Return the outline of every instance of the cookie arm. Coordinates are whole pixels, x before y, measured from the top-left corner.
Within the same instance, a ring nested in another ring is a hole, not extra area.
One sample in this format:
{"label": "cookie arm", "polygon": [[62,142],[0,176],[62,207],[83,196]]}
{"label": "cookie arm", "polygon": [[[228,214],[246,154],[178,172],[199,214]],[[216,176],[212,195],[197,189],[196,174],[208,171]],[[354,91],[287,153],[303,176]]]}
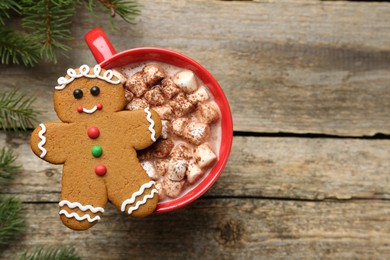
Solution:
{"label": "cookie arm", "polygon": [[127,127],[126,135],[128,135],[134,148],[137,150],[145,149],[151,145],[160,137],[162,129],[162,123],[160,118],[156,111],[152,109],[146,108],[144,109],[129,111],[123,111],[119,113],[124,121],[126,121]]}
{"label": "cookie arm", "polygon": [[63,142],[66,140],[61,140],[61,136],[60,131],[66,125],[63,123],[41,123],[32,133],[30,141],[31,148],[35,155],[48,162],[55,164],[61,164],[65,162],[65,152]]}

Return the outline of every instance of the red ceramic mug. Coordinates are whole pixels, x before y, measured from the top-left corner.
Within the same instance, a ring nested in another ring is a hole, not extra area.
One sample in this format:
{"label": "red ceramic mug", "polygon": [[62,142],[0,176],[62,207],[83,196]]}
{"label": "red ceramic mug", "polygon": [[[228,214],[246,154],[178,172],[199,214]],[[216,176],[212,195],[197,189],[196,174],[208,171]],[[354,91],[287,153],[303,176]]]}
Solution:
{"label": "red ceramic mug", "polygon": [[168,212],[184,206],[192,202],[201,196],[213,185],[220,175],[227,162],[231,148],[233,136],[233,130],[232,117],[229,105],[223,91],[218,83],[208,71],[198,63],[192,59],[180,53],[166,49],[151,47],[146,47],[131,49],[117,53],[105,34],[99,27],[90,31],[85,35],[85,39],[93,55],[102,68],[110,69],[141,62],[150,61],[162,62],[193,71],[198,77],[209,89],[221,111],[221,139],[220,150],[217,163],[213,167],[209,173],[198,185],[188,192],[175,199],[158,203],[156,210],[157,213]]}

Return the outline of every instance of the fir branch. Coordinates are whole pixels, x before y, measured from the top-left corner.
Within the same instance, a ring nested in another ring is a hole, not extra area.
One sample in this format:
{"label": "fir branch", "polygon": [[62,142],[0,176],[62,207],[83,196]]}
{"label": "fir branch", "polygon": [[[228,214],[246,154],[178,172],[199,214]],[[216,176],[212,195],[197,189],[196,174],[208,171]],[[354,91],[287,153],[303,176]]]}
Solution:
{"label": "fir branch", "polygon": [[19,173],[22,166],[14,164],[17,158],[17,157],[13,151],[14,150],[4,147],[0,149],[0,186],[7,184],[10,180],[14,178],[15,174]]}
{"label": "fir branch", "polygon": [[[72,38],[70,29],[72,19],[76,13],[76,8],[80,2],[84,2],[86,8],[94,15],[96,9],[108,10],[110,27],[114,28],[114,18],[117,14],[124,20],[129,23],[133,23],[135,19],[140,13],[140,7],[136,0],[0,0],[0,58],[1,64],[18,64],[22,63],[26,66],[33,66],[43,60],[50,62],[56,63],[58,54],[66,55],[70,48],[68,43]],[[25,34],[7,29],[4,19],[9,18],[13,12],[21,15],[21,24]]]}
{"label": "fir branch", "polygon": [[27,128],[32,127],[38,122],[36,118],[41,112],[31,108],[32,104],[35,99],[35,97],[28,96],[28,94],[17,90],[8,91],[0,92],[0,128],[4,130],[12,129],[12,130],[16,131],[20,128],[23,130],[27,130]]}
{"label": "fir branch", "polygon": [[0,55],[2,64],[20,64],[21,62],[26,66],[32,66],[39,62],[40,56],[39,52],[40,48],[38,44],[28,35],[23,35],[16,31],[12,31],[1,26],[0,27]]}
{"label": "fir branch", "polygon": [[16,0],[3,0],[1,1],[0,2],[0,23],[4,25],[4,19],[9,18],[10,18],[12,12],[20,14],[21,7]]}
{"label": "fir branch", "polygon": [[31,30],[34,39],[41,44],[41,51],[40,51],[42,58],[48,61],[56,63],[57,61],[57,55],[56,50],[58,50],[64,55],[70,48],[65,42],[66,42],[72,39],[70,29],[71,19],[75,13],[74,0],[23,0],[23,6],[22,11],[24,16],[22,19],[22,26],[27,29]]}
{"label": "fir branch", "polygon": [[18,198],[12,197],[0,196],[0,247],[3,247],[9,244],[12,240],[23,232],[25,228],[24,214],[22,211],[22,203]]}
{"label": "fir branch", "polygon": [[[100,3],[100,7],[109,12],[110,16],[110,23],[111,27],[114,27],[113,19],[117,14],[124,20],[129,23],[134,23],[135,19],[140,13],[140,6],[136,0],[99,0]],[[94,15],[96,9],[98,9],[96,4],[97,0],[84,0],[85,5],[88,10]]]}
{"label": "fir branch", "polygon": [[39,248],[34,251],[35,252],[30,253],[26,252],[21,256],[20,260],[80,260],[81,258],[82,257],[78,256],[74,248],[66,247],[50,247],[46,248]]}

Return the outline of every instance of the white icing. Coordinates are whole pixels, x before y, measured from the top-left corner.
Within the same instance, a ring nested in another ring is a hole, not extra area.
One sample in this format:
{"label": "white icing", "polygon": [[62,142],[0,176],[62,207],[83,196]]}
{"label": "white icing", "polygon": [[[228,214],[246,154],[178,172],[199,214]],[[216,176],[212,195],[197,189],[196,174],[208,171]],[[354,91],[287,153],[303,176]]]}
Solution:
{"label": "white icing", "polygon": [[150,123],[150,127],[149,125],[148,129],[151,133],[151,138],[153,142],[156,142],[156,140],[155,136],[156,132],[155,133],[154,127],[155,123],[151,117],[151,111],[150,113],[149,108],[145,108],[144,110],[147,114],[146,120]]}
{"label": "white icing", "polygon": [[145,189],[148,188],[152,187],[155,183],[154,181],[150,181],[150,182],[143,184],[138,191],[134,192],[131,197],[131,198],[124,201],[123,202],[121,206],[121,211],[124,212],[127,205],[134,203],[135,199],[139,196],[142,195]]}
{"label": "white icing", "polygon": [[87,222],[92,222],[97,221],[101,219],[99,216],[95,216],[94,218],[91,218],[91,216],[87,214],[82,216],[79,215],[75,212],[69,213],[65,210],[61,210],[59,213],[60,215],[62,214],[66,216],[68,218],[75,218],[79,221],[81,221],[86,219],[89,221]]}
{"label": "white icing", "polygon": [[100,65],[95,65],[93,69],[93,74],[89,74],[91,68],[87,65],[82,65],[79,69],[79,74],[77,74],[77,73],[74,69],[70,68],[67,71],[67,75],[71,78],[67,79],[63,77],[58,78],[58,86],[55,87],[56,90],[63,90],[66,86],[66,85],[70,83],[76,79],[82,77],[93,78],[97,78],[105,81],[112,84],[120,84],[121,80],[120,79],[116,80],[113,80],[114,72],[111,70],[106,70],[101,77],[101,74],[100,76],[101,69]]}
{"label": "white icing", "polygon": [[96,105],[91,109],[87,109],[83,107],[83,112],[86,113],[92,114],[92,113],[96,112],[97,108],[98,109]]}
{"label": "white icing", "polygon": [[38,144],[38,147],[42,152],[40,156],[40,158],[44,158],[47,153],[47,150],[43,147],[46,143],[46,138],[43,134],[47,133],[46,132],[46,128],[45,125],[41,123],[40,125],[41,129],[38,133],[38,137],[39,136],[41,140]]}
{"label": "white icing", "polygon": [[154,194],[158,194],[158,190],[157,189],[153,189],[151,192],[151,194],[144,196],[143,200],[142,201],[138,201],[135,206],[133,206],[128,209],[128,213],[129,215],[133,213],[132,212],[138,209],[141,205],[145,204],[147,200],[153,198],[154,196]]}
{"label": "white icing", "polygon": [[63,200],[59,202],[59,206],[62,207],[65,205],[66,205],[70,208],[76,208],[76,207],[83,211],[85,211],[89,210],[94,213],[100,212],[104,213],[104,209],[101,207],[94,207],[91,205],[85,205],[85,206],[78,202],[71,202],[67,200]]}

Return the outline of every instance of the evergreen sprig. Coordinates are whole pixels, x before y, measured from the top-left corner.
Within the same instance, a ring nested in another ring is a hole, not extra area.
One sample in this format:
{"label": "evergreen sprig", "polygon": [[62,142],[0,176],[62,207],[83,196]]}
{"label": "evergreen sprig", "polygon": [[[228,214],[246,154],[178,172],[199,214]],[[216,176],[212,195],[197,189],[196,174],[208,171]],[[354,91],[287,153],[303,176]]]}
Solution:
{"label": "evergreen sprig", "polygon": [[19,128],[23,130],[27,130],[27,128],[32,127],[38,122],[36,117],[41,112],[36,110],[31,107],[35,97],[30,96],[26,93],[15,90],[9,91],[0,91],[0,128],[4,130],[12,130],[17,131]]}
{"label": "evergreen sprig", "polygon": [[[99,10],[105,11],[108,15],[111,27],[114,28],[113,18],[118,15],[127,22],[132,23],[140,12],[139,6],[136,0],[0,0],[0,46],[1,64],[18,64],[22,63],[26,66],[33,66],[42,60],[50,62],[56,63],[58,59],[58,54],[66,55],[70,48],[68,44],[72,38],[71,33],[71,27],[72,19],[76,13],[76,9],[83,5],[93,14]],[[17,14],[21,20],[22,30],[19,32],[7,29],[7,21],[13,14]]]}
{"label": "evergreen sprig", "polygon": [[16,174],[20,171],[21,167],[20,165],[15,164],[17,157],[13,151],[14,150],[4,147],[0,149],[0,187],[5,184],[6,184],[11,180],[13,179]]}
{"label": "evergreen sprig", "polygon": [[26,252],[21,256],[20,260],[80,260],[81,258],[76,252],[74,248],[68,247],[50,247],[46,248],[39,248],[34,251],[30,253]]}
{"label": "evergreen sprig", "polygon": [[12,240],[23,232],[25,227],[24,214],[22,211],[22,202],[18,198],[14,197],[0,196],[0,248],[5,246],[9,244]]}
{"label": "evergreen sprig", "polygon": [[[110,22],[113,26],[113,19],[116,15],[117,14],[124,20],[129,23],[133,23],[134,22],[136,17],[140,14],[140,10],[137,1],[133,0],[99,0],[99,1],[103,7],[104,8],[111,14],[110,18]],[[97,1],[91,0],[85,0],[87,1],[89,6],[93,6],[95,7],[90,9],[93,13],[94,8],[96,9],[96,6],[93,4]]]}
{"label": "evergreen sprig", "polygon": [[71,18],[75,14],[74,1],[72,0],[42,0],[44,1],[23,0],[23,4],[22,11],[24,15],[22,19],[22,26],[31,31],[31,36],[37,44],[41,45],[40,54],[43,59],[56,63],[57,59],[56,50],[64,52],[70,50],[70,47],[64,43],[72,39],[70,30]]}
{"label": "evergreen sprig", "polygon": [[39,62],[40,56],[40,46],[36,44],[33,38],[29,35],[25,35],[17,31],[13,31],[0,26],[0,55],[2,64],[20,64],[21,62],[26,66],[33,66]]}
{"label": "evergreen sprig", "polygon": [[18,2],[17,2],[13,0],[4,0],[0,1],[0,23],[4,25],[4,22],[6,18],[10,18],[10,13],[13,12],[20,14],[21,7]]}

